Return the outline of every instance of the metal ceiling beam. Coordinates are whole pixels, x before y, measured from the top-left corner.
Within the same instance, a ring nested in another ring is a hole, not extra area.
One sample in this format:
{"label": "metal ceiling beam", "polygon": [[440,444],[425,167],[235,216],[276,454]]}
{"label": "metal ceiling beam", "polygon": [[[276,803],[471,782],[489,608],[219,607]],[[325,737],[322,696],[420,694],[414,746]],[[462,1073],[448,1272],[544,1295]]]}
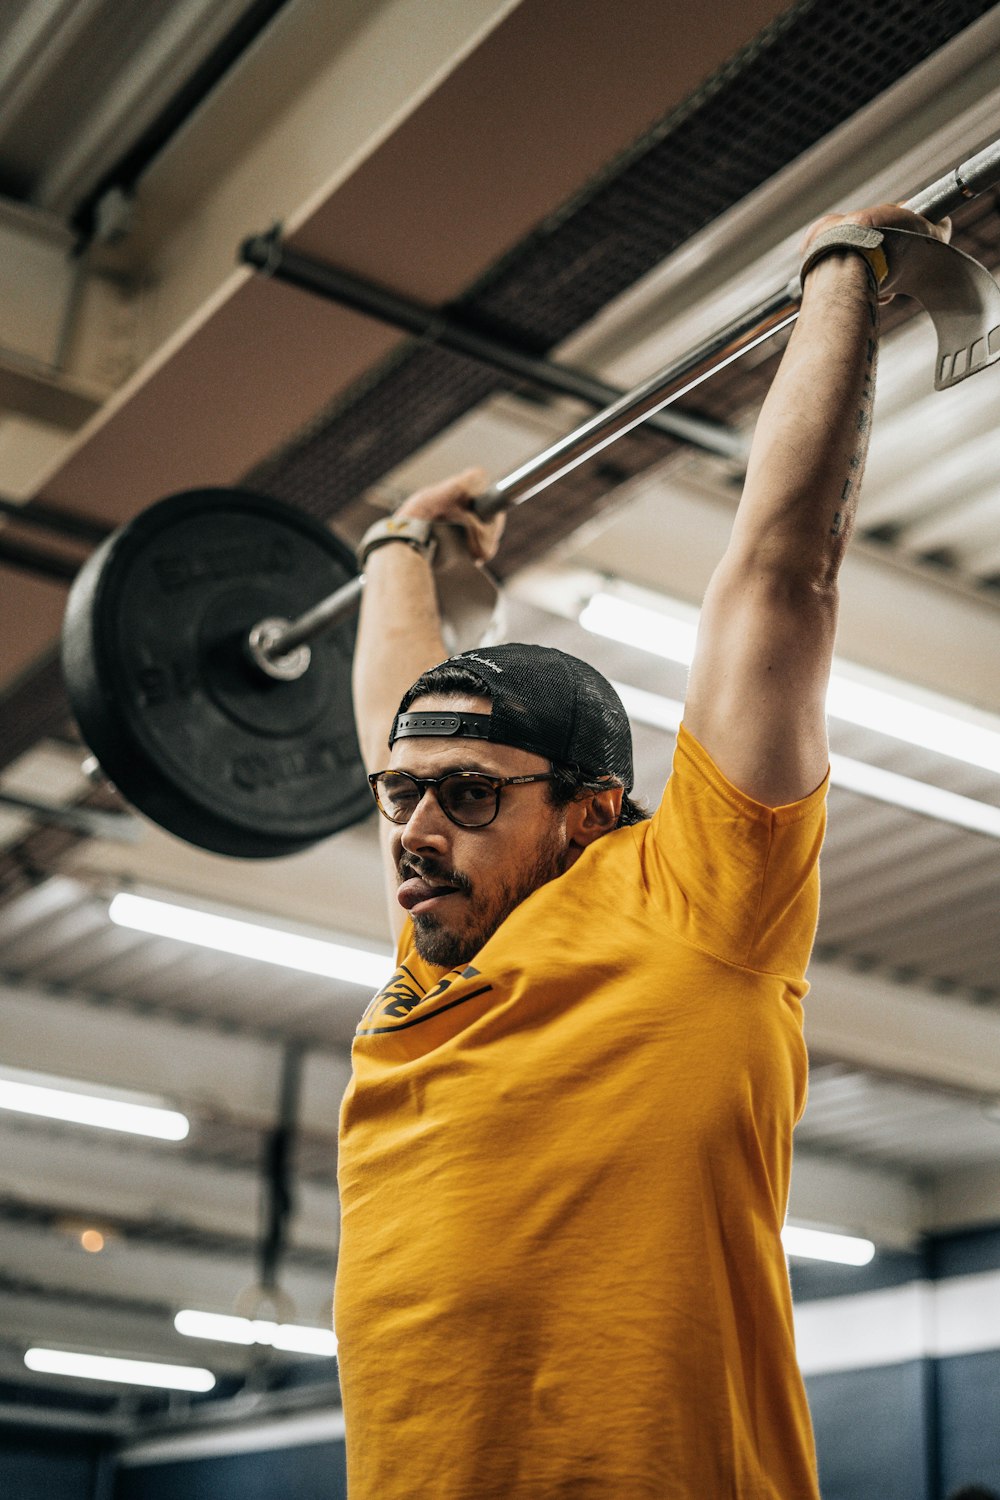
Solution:
{"label": "metal ceiling beam", "polygon": [[[200,1025],[194,1015],[147,1016],[121,1005],[95,1004],[91,996],[56,994],[8,982],[0,985],[4,1063],[8,1066],[137,1090],[169,1099],[177,1108],[266,1129],[273,1125],[282,1061],[282,1047],[248,1026],[242,1036],[218,1022]],[[304,1132],[336,1140],[339,1102],[350,1073],[347,1053],[311,1051],[306,1058],[300,1124]]]}
{"label": "metal ceiling beam", "polygon": [[[115,1005],[96,1006],[84,996],[51,995],[9,983],[0,986],[0,999],[6,1019],[4,1055],[8,1065],[163,1094],[179,1106],[268,1128],[274,1125],[282,1063],[282,1047],[251,1035],[235,1036],[197,1024],[192,1016],[148,1017]],[[806,1006],[806,1038],[817,1054],[973,1097],[1000,1098],[1000,1012],[819,961],[811,966],[812,989]],[[301,1117],[301,1129],[335,1140],[339,1100],[350,1074],[347,1054],[313,1051],[306,1055]]]}
{"label": "metal ceiling beam", "polygon": [[[189,1239],[191,1249],[207,1256],[238,1252],[252,1256],[258,1239],[260,1176],[252,1167],[221,1155],[212,1161],[199,1152],[197,1125],[189,1148],[136,1141],[21,1118],[16,1125],[0,1110],[0,1149],[6,1164],[0,1214],[5,1239],[19,1221],[43,1229],[56,1220],[84,1226],[90,1221],[127,1240],[141,1226],[143,1241],[175,1249]],[[296,1210],[287,1242],[289,1253],[332,1254],[337,1242],[338,1212],[335,1187],[299,1177],[296,1187]],[[337,1154],[331,1143],[329,1158],[332,1171]]]}
{"label": "metal ceiling beam", "polygon": [[117,187],[129,193],[146,169],[285,6],[289,0],[176,0],[162,10],[159,22],[141,48],[133,53],[113,86],[68,136],[63,153],[50,163],[37,189],[37,200],[42,206],[70,215],[84,232],[99,220],[99,206],[106,193]]}
{"label": "metal ceiling beam", "polygon": [[861,974],[821,961],[810,965],[811,991],[805,1003],[805,1031],[810,1050],[854,1065],[991,1102],[1000,1101],[1000,1011],[951,998],[946,999],[918,986],[902,986],[870,974]]}
{"label": "metal ceiling beam", "polygon": [[22,360],[12,352],[0,350],[0,410],[19,414],[33,421],[73,431],[82,426],[102,404],[107,393],[96,389],[61,371]]}
{"label": "metal ceiling beam", "polygon": [[[927,1188],[925,1218],[927,1231],[947,1232],[972,1226],[995,1225],[1000,1217],[1000,1160],[945,1174]],[[1000,1147],[1000,1115],[992,1115],[986,1127],[994,1130]]]}
{"label": "metal ceiling beam", "polygon": [[791,1222],[857,1234],[874,1239],[877,1245],[904,1250],[917,1245],[924,1231],[927,1210],[925,1194],[903,1172],[873,1162],[866,1164],[843,1160],[807,1147],[795,1146],[788,1213]]}
{"label": "metal ceiling beam", "polygon": [[[53,1323],[62,1322],[68,1342],[87,1342],[87,1332],[92,1329],[95,1348],[108,1341],[108,1311],[97,1302],[89,1310],[85,1299],[110,1297],[121,1303],[134,1300],[144,1313],[151,1304],[220,1312],[232,1312],[234,1300],[255,1278],[255,1264],[252,1248],[244,1255],[225,1255],[135,1240],[118,1242],[96,1255],[74,1249],[63,1236],[43,1229],[5,1226],[2,1270],[8,1282],[25,1281],[35,1290],[52,1288]],[[332,1297],[334,1258],[332,1247],[328,1265],[322,1268],[289,1263],[282,1274],[282,1288],[295,1304],[296,1317],[307,1323],[325,1327]],[[168,1316],[163,1327],[163,1339],[189,1354],[203,1346],[176,1333]],[[31,1336],[32,1318],[36,1328],[45,1311],[40,1307],[27,1317],[20,1331]],[[0,1288],[0,1311],[6,1294]],[[100,1331],[102,1318],[106,1327],[103,1339]]]}
{"label": "metal ceiling beam", "polygon": [[[241,260],[271,278],[354,310],[491,367],[540,393],[567,396],[599,410],[623,396],[623,390],[585,372],[526,352],[480,329],[464,318],[460,305],[450,309],[434,309],[284,245],[279,228],[244,241],[240,253]],[[644,426],[679,442],[744,465],[750,452],[748,435],[717,421],[673,408],[647,417]]]}
{"label": "metal ceiling beam", "polygon": [[63,57],[78,45],[80,37],[105,0],[31,0],[6,39],[0,73],[0,132],[9,130],[33,98],[44,90],[46,78]]}
{"label": "metal ceiling beam", "polygon": [[62,585],[72,583],[80,565],[60,554],[0,536],[0,567],[21,572]]}
{"label": "metal ceiling beam", "polygon": [[111,528],[100,522],[79,514],[36,502],[20,502],[0,497],[0,516],[7,518],[18,526],[88,543],[95,546],[100,544],[110,533]]}

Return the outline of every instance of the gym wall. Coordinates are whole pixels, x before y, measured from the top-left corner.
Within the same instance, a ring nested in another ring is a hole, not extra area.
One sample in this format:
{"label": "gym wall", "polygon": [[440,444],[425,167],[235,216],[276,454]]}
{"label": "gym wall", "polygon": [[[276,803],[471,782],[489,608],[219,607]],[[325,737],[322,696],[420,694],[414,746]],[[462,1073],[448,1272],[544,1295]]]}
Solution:
{"label": "gym wall", "polygon": [[862,1269],[796,1262],[792,1271],[799,1348],[816,1435],[823,1500],[943,1500],[957,1487],[975,1482],[1000,1489],[1000,1232],[993,1229],[930,1239],[920,1253],[879,1252],[869,1266]]}

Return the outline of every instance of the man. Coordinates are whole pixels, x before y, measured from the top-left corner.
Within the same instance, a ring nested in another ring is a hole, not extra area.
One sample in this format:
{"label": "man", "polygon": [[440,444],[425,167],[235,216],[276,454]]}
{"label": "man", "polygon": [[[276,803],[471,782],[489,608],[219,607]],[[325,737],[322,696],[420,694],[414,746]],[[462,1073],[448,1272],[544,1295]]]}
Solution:
{"label": "man", "polygon": [[[576,659],[522,645],[480,648],[425,676],[445,656],[429,564],[414,520],[462,520],[474,556],[491,556],[499,533],[472,516],[473,472],[411,496],[369,557],[354,676],[359,735],[380,808],[399,968],[360,1022],[341,1130],[342,1235],[336,1299],[351,1500],[589,1500],[814,1500],[818,1493],[809,1416],[795,1360],[790,1299],[780,1237],[787,1201],[793,1128],[805,1104],[804,976],[815,928],[827,765],[824,700],[835,635],[837,571],[849,536],[866,449],[875,370],[879,294],[867,252],[834,248],[807,271],[800,319],[762,412],[732,539],[707,591],[673,770],[660,807],[648,821],[632,805],[628,723],[609,683]],[[938,232],[897,206],[881,206],[850,221]]]}

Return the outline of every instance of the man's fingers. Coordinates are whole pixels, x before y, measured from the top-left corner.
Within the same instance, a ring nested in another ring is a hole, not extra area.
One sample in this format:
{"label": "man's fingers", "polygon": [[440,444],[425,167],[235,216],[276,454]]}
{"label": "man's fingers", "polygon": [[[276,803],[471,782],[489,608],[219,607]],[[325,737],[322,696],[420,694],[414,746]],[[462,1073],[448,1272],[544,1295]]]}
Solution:
{"label": "man's fingers", "polygon": [[422,513],[428,513],[432,510],[441,510],[440,518],[444,518],[444,509],[463,503],[467,504],[487,486],[487,476],[483,468],[473,467],[432,485],[426,486],[414,492],[404,503],[407,513],[414,514],[419,506]]}
{"label": "man's fingers", "polygon": [[465,528],[470,555],[477,561],[488,562],[496,553],[504,525],[504,515],[499,515],[488,521],[481,520],[473,510],[474,499],[488,486],[488,476],[483,468],[471,467],[436,484],[424,487],[410,496],[396,514],[460,525]]}
{"label": "man's fingers", "polygon": [[490,561],[497,551],[504,527],[506,518],[502,512],[488,521],[481,520],[470,509],[462,519],[467,531],[467,537],[470,553],[477,561],[486,562]]}
{"label": "man's fingers", "polygon": [[857,224],[865,228],[899,228],[937,238],[947,243],[951,239],[952,227],[949,217],[936,224],[899,204],[881,204],[870,208],[854,210],[844,213],[833,213],[825,215],[809,226],[802,238],[799,249],[802,257],[814,239],[825,231],[838,225],[848,223]]}

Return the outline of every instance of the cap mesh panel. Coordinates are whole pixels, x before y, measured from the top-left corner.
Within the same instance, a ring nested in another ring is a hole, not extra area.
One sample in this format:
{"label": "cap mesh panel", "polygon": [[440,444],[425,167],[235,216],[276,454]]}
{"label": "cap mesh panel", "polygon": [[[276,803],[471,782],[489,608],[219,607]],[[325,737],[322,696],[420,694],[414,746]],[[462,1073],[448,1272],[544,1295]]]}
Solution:
{"label": "cap mesh panel", "polygon": [[454,659],[470,670],[487,686],[492,702],[490,740],[538,753],[555,762],[572,764],[591,775],[612,774],[630,791],[633,783],[631,730],[625,709],[610,683],[591,665],[558,649],[518,643],[477,648]]}

